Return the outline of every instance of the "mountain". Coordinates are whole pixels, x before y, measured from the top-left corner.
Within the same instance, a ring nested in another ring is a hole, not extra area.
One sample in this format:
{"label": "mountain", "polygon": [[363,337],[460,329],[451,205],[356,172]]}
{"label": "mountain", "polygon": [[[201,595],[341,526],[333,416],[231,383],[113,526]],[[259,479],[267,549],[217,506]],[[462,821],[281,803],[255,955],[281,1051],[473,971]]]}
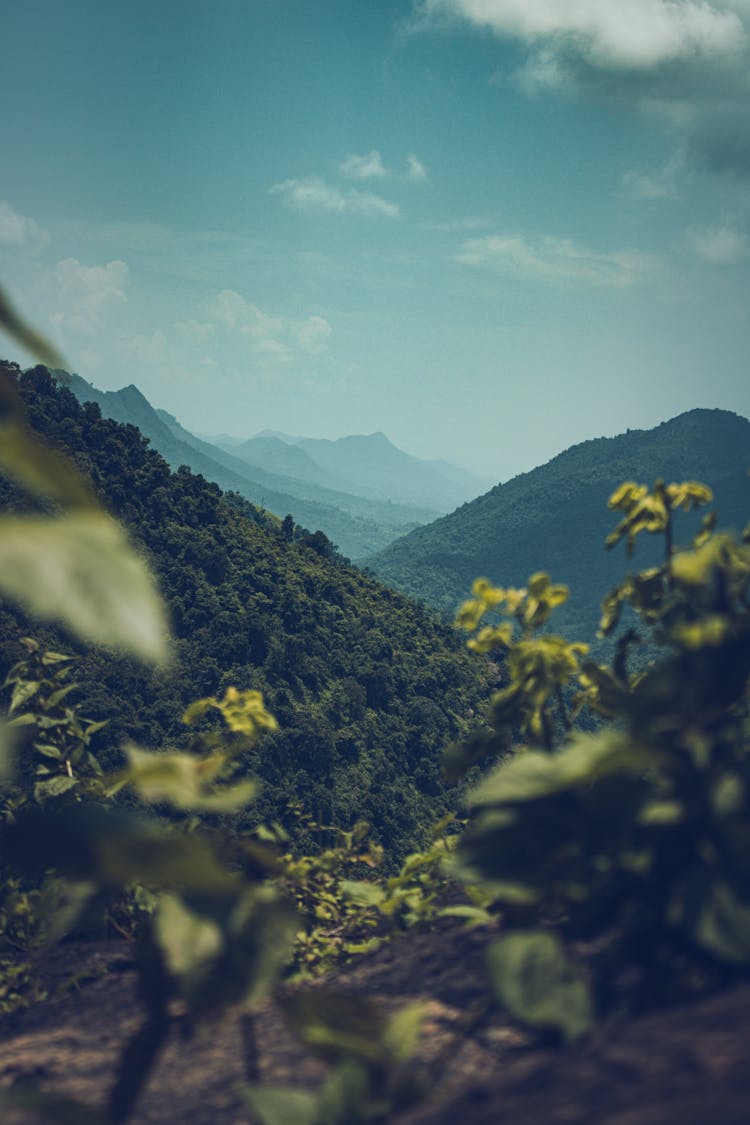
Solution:
{"label": "mountain", "polygon": [[316,481],[327,487],[354,493],[367,498],[389,502],[427,506],[444,514],[483,491],[492,482],[442,460],[421,460],[396,447],[381,431],[366,435],[352,435],[333,440],[291,436],[278,431],[265,430],[241,443],[225,437],[212,439],[222,448],[254,465],[264,465],[286,475]]}
{"label": "mountain", "polygon": [[185,430],[171,413],[154,408],[134,384],[117,391],[101,391],[76,375],[66,376],[71,390],[80,402],[95,402],[105,416],[121,423],[135,425],[174,470],[183,464],[228,491],[235,491],[250,502],[274,513],[280,518],[290,513],[297,523],[311,529],[321,529],[345,556],[359,558],[381,549],[394,539],[422,523],[432,520],[440,513],[440,508],[386,503],[326,487],[313,481],[280,474],[259,464],[251,465],[233,453],[208,443]]}
{"label": "mountain", "polygon": [[[32,633],[48,648],[79,651],[76,704],[83,715],[109,721],[97,737],[96,751],[108,768],[118,768],[120,748],[127,739],[146,747],[183,746],[191,738],[180,717],[191,700],[222,692],[230,685],[261,690],[281,729],[252,752],[246,767],[264,781],[262,797],[250,814],[281,822],[304,841],[307,819],[347,827],[365,818],[396,860],[428,837],[428,827],[456,802],[441,780],[441,747],[466,729],[470,714],[486,695],[482,663],[466,653],[462,639],[421,608],[330,553],[324,539],[312,536],[292,544],[280,526],[260,523],[249,508],[224,497],[216,485],[182,467],[175,473],[134,427],[105,419],[96,404],[82,405],[42,367],[23,374],[6,365],[18,382],[33,429],[84,467],[107,507],[123,522],[152,565],[169,610],[175,651],[170,667],[151,672],[131,660],[87,648],[25,619],[20,611],[0,601],[0,681],[19,656],[17,637]],[[0,477],[0,508],[22,506],[21,495]]]}
{"label": "mountain", "polygon": [[[593,439],[572,447],[542,466],[518,476],[429,525],[412,532],[367,561],[370,569],[383,581],[452,615],[460,602],[469,596],[472,580],[481,575],[500,585],[523,585],[530,574],[541,569],[572,588],[569,602],[556,611],[554,624],[579,638],[589,639],[596,629],[600,599],[630,568],[622,546],[607,553],[603,542],[618,520],[607,508],[608,497],[625,479],[650,484],[660,476],[668,481],[699,480],[713,487],[721,525],[742,529],[750,516],[750,421],[728,411],[694,409],[651,430],[633,430],[613,438]],[[633,564],[639,567],[656,561],[661,546],[640,536]],[[693,517],[677,516],[677,542],[684,538],[696,522]]]}

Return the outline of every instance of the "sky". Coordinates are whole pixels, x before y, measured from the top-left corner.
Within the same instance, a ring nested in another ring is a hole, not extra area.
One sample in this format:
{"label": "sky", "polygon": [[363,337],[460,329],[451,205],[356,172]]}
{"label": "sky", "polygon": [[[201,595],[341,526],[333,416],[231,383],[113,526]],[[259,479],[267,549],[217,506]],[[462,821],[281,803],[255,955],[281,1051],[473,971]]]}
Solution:
{"label": "sky", "polygon": [[[249,437],[264,427],[317,438],[383,431],[399,446],[420,457],[443,457],[500,481],[531,468],[580,440],[653,426],[692,407],[720,407],[750,416],[750,0],[288,0],[127,0],[29,0],[6,10],[2,23],[4,112],[0,118],[0,279],[18,308],[60,348],[72,369],[103,390],[133,384],[194,432]],[[34,359],[2,338],[0,353],[27,365]]]}

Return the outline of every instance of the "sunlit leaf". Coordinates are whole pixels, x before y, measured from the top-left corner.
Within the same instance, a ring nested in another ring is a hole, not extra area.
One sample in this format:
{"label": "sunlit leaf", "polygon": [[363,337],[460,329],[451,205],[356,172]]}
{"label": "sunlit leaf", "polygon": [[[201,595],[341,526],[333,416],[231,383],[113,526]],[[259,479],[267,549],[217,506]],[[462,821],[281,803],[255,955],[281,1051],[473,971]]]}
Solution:
{"label": "sunlit leaf", "polygon": [[569,963],[560,940],[552,933],[541,931],[520,931],[503,937],[492,943],[488,950],[488,962],[493,989],[497,998],[518,1019],[532,1027],[557,1029],[570,1041],[581,1038],[593,1025],[593,1009],[588,985]]}
{"label": "sunlit leaf", "polygon": [[30,516],[0,519],[0,592],[22,604],[35,617],[58,620],[86,641],[129,652],[152,662],[165,661],[167,654],[167,634],[163,607],[148,568],[129,543],[121,527],[102,512],[75,512],[53,520]]}
{"label": "sunlit leaf", "polygon": [[251,780],[218,789],[207,788],[214,780],[217,772],[224,764],[224,756],[217,755],[212,759],[202,759],[191,754],[177,751],[150,752],[128,744],[125,748],[129,766],[127,779],[144,801],[151,803],[165,802],[181,810],[227,813],[237,811],[251,802],[257,794],[257,784]]}
{"label": "sunlit leaf", "polygon": [[306,1091],[285,1087],[258,1086],[242,1089],[240,1093],[262,1125],[316,1125],[319,1121],[317,1110],[317,1098],[315,1094]]}
{"label": "sunlit leaf", "polygon": [[402,1063],[410,1059],[416,1051],[425,1015],[425,1004],[416,1002],[405,1006],[395,1013],[388,1022],[383,1034],[383,1040],[388,1056],[393,1062]]}
{"label": "sunlit leaf", "polygon": [[213,921],[192,912],[181,899],[174,895],[165,893],[159,896],[154,919],[154,930],[157,942],[162,950],[169,970],[175,977],[194,973],[220,953],[224,943],[220,927]]}
{"label": "sunlit leaf", "polygon": [[469,796],[470,804],[477,806],[528,801],[582,785],[589,785],[598,778],[619,770],[640,772],[656,763],[654,757],[617,732],[604,731],[593,734],[579,734],[570,743],[554,754],[530,751],[500,764]]}

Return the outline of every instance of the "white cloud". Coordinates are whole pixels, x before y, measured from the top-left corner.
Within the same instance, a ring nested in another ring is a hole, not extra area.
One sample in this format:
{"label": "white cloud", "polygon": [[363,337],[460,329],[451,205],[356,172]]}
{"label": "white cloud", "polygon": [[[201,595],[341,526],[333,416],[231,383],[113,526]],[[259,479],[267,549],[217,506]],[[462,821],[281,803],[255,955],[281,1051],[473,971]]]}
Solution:
{"label": "white cloud", "polygon": [[295,333],[300,349],[309,355],[316,356],[321,354],[328,348],[328,341],[332,332],[332,328],[326,319],[320,316],[311,316],[296,327]]}
{"label": "white cloud", "polygon": [[168,362],[170,353],[168,342],[165,333],[161,330],[155,330],[151,334],[135,333],[122,335],[118,341],[121,350],[128,355],[133,357],[141,364],[151,367],[162,367]]}
{"label": "white cloud", "polygon": [[381,154],[378,150],[374,150],[362,155],[349,154],[339,166],[340,173],[349,178],[360,180],[389,178],[394,179],[403,178],[414,181],[425,181],[428,177],[427,170],[423,162],[413,153],[408,155],[406,161],[406,169],[402,176],[397,172],[385,166]]}
{"label": "white cloud", "polygon": [[[521,45],[524,60],[514,76],[528,94],[567,89],[599,98],[606,96],[644,112],[659,114],[685,137],[690,154],[711,171],[750,177],[750,3],[746,0],[414,0],[414,28],[422,29],[463,23]],[[644,181],[639,187],[647,194],[650,185]]]}
{"label": "white cloud", "polygon": [[454,17],[487,29],[498,35],[534,43],[550,41],[559,46],[570,46],[596,66],[637,69],[655,67],[672,60],[735,52],[745,38],[745,30],[735,5],[724,0],[630,0],[530,0],[423,0],[417,7],[418,17],[425,22],[447,17]]}
{"label": "white cloud", "polygon": [[0,201],[0,245],[40,247],[49,241],[49,234],[33,219],[16,212],[6,201]]}
{"label": "white cloud", "polygon": [[287,205],[297,210],[308,212],[320,212],[336,214],[359,214],[369,217],[382,217],[396,218],[401,214],[397,205],[377,195],[352,189],[345,192],[317,177],[310,177],[303,179],[288,179],[269,188],[271,194],[279,194]]}
{"label": "white cloud", "polygon": [[750,240],[745,233],[729,226],[721,225],[705,228],[689,228],[688,239],[695,253],[702,259],[712,265],[721,266],[735,265],[750,259]]}
{"label": "white cloud", "polygon": [[126,290],[130,278],[127,264],[119,260],[110,261],[105,266],[86,266],[76,259],[69,258],[58,262],[55,271],[59,297],[59,308],[51,315],[51,322],[58,329],[76,334],[94,335],[106,311],[127,301]]}
{"label": "white cloud", "polygon": [[211,303],[210,310],[218,324],[245,339],[245,353],[253,357],[259,377],[276,378],[281,371],[288,372],[291,368],[300,375],[302,365],[313,359],[319,359],[327,351],[332,329],[328,321],[320,315],[312,315],[301,321],[286,319],[267,313],[235,291],[227,289],[218,294]]}
{"label": "white cloud", "polygon": [[283,322],[279,318],[271,316],[233,290],[226,289],[219,293],[212,303],[212,311],[219,322],[257,341],[279,336],[284,330]]}
{"label": "white cloud", "polygon": [[627,194],[636,199],[657,200],[678,200],[681,196],[681,181],[687,172],[685,152],[681,149],[676,153],[662,166],[650,172],[629,171],[623,177],[623,188]]}
{"label": "white cloud", "polygon": [[339,168],[342,174],[352,179],[363,180],[374,178],[386,178],[389,174],[383,163],[380,151],[373,150],[363,155],[349,154],[340,165]]}
{"label": "white cloud", "polygon": [[535,246],[522,236],[489,236],[465,241],[456,257],[462,264],[494,270],[526,279],[553,282],[573,282],[621,287],[636,283],[654,270],[655,262],[637,251],[623,250],[608,254],[598,252],[576,245],[572,241],[553,237],[544,237]]}
{"label": "white cloud", "polygon": [[203,342],[210,338],[215,332],[215,326],[209,322],[203,322],[189,319],[184,321],[179,321],[175,323],[175,327],[179,335],[192,342]]}
{"label": "white cloud", "polygon": [[408,179],[415,181],[425,181],[428,177],[427,169],[421,160],[415,154],[410,154],[407,158],[407,171],[406,175]]}

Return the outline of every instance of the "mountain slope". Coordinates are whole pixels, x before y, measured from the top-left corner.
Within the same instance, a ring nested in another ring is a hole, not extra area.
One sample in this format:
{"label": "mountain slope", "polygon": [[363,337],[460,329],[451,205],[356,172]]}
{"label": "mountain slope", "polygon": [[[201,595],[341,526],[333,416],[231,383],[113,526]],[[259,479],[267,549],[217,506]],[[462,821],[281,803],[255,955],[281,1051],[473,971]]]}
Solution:
{"label": "mountain slope", "polygon": [[[23,376],[20,386],[33,427],[52,443],[65,449],[87,473],[109,509],[124,522],[152,564],[168,606],[174,638],[174,660],[169,668],[152,673],[130,660],[87,649],[75,674],[82,692],[81,714],[110,721],[97,737],[97,752],[113,767],[126,739],[151,748],[184,744],[189,735],[180,718],[190,700],[224,691],[228,685],[262,690],[281,727],[248,758],[248,768],[266,782],[256,814],[284,823],[304,836],[306,818],[346,826],[365,818],[396,858],[413,849],[453,800],[440,779],[440,750],[465,727],[465,718],[483,696],[481,663],[466,654],[461,639],[414,604],[322,550],[314,537],[309,545],[288,543],[281,530],[254,522],[226,500],[216,486],[182,468],[175,474],[134,428],[104,419],[95,403],[82,406],[41,367]],[[0,679],[20,654],[12,638],[32,632],[49,647],[80,650],[80,646],[30,622],[10,606],[0,603]],[[19,494],[0,478],[0,508],[19,504]]]}
{"label": "mountain slope", "polygon": [[[628,479],[651,484],[657,477],[673,480],[697,479],[709,484],[715,490],[716,506],[723,526],[743,527],[750,513],[750,483],[746,477],[750,460],[750,421],[729,412],[718,410],[692,410],[649,431],[630,431],[617,437],[596,439],[576,445],[542,466],[518,476],[432,524],[413,531],[367,562],[369,567],[382,580],[451,614],[468,594],[474,577],[482,575],[501,585],[522,585],[531,572],[542,569],[571,587],[571,600],[556,612],[555,621],[570,632],[588,638],[597,625],[599,600],[628,568],[622,548],[606,553],[602,544],[617,522],[605,505],[616,485]],[[639,566],[656,558],[656,544],[639,542],[635,561]],[[695,524],[685,516],[677,526],[678,541]]]}
{"label": "mountain slope", "polygon": [[235,491],[246,499],[273,512],[280,518],[291,513],[296,522],[312,529],[321,529],[347,556],[358,558],[380,549],[418,524],[433,519],[437,510],[384,504],[324,488],[312,483],[281,476],[258,466],[251,467],[239,457],[204,441],[188,432],[166,411],[156,411],[134,384],[112,393],[100,391],[75,374],[68,385],[80,402],[95,402],[105,416],[122,423],[135,425],[174,470],[183,464],[226,490]]}

